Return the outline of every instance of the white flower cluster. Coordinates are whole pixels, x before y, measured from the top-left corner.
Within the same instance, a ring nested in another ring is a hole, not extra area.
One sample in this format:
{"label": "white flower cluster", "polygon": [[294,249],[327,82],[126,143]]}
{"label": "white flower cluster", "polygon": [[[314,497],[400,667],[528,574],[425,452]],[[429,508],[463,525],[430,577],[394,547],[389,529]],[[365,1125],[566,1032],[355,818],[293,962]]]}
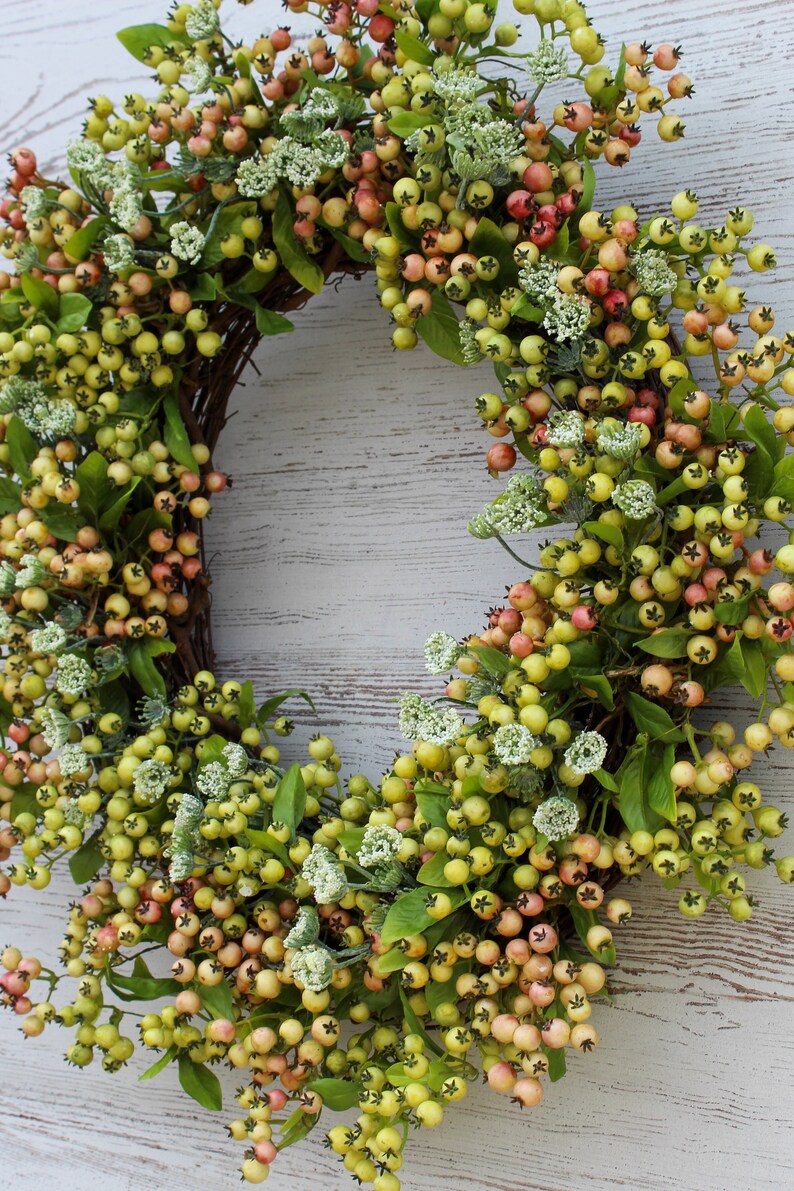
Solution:
{"label": "white flower cluster", "polygon": [[399,729],[407,740],[420,740],[445,746],[453,743],[463,730],[463,723],[453,709],[436,710],[429,702],[418,695],[405,692],[400,701]]}
{"label": "white flower cluster", "polygon": [[222,755],[229,774],[233,778],[238,778],[245,774],[248,768],[248,756],[243,746],[235,742],[230,742],[223,747]]}
{"label": "white flower cluster", "polygon": [[73,654],[62,655],[58,660],[55,677],[55,687],[58,692],[64,695],[77,697],[84,693],[91,683],[92,673],[89,663],[83,658]]}
{"label": "white flower cluster", "polygon": [[4,611],[0,608],[0,641],[6,641],[9,637],[13,622],[12,618]]}
{"label": "white flower cluster", "polygon": [[169,874],[172,881],[183,881],[189,878],[194,868],[194,855],[201,842],[198,829],[204,815],[204,807],[201,799],[189,792],[184,792],[176,812],[169,850],[171,858]]}
{"label": "white flower cluster", "polygon": [[68,400],[51,400],[47,395],[44,386],[38,382],[14,376],[8,379],[0,391],[0,413],[7,413],[15,411],[27,428],[36,436],[48,441],[68,436],[74,428],[76,411]]}
{"label": "white flower cluster", "polygon": [[210,89],[213,79],[213,72],[205,61],[197,56],[190,56],[182,66],[183,75],[188,75],[188,90],[195,95],[201,94]]}
{"label": "white flower cluster", "polygon": [[246,198],[261,198],[274,190],[281,179],[286,179],[294,185],[303,189],[313,185],[328,168],[339,169],[350,156],[350,149],[346,141],[335,132],[327,130],[318,135],[311,145],[305,145],[289,136],[279,140],[267,157],[246,158],[237,169],[236,180],[240,195]]}
{"label": "white flower cluster", "polygon": [[303,985],[304,989],[313,992],[320,992],[329,986],[334,972],[334,963],[330,952],[320,944],[313,943],[296,951],[290,960],[293,977]]}
{"label": "white flower cluster", "polygon": [[543,327],[559,342],[580,340],[590,325],[591,309],[588,300],[581,295],[560,293],[554,298],[546,311],[543,321]]}
{"label": "white flower cluster", "polygon": [[583,419],[579,412],[574,411],[561,411],[552,415],[548,422],[547,440],[551,445],[561,448],[578,448],[583,442],[585,438],[585,428]]}
{"label": "white flower cluster", "polygon": [[33,651],[43,654],[58,654],[64,647],[67,640],[67,635],[60,625],[52,622],[30,633],[30,646]]}
{"label": "white flower cluster", "polygon": [[402,844],[402,834],[396,829],[386,825],[369,825],[365,830],[361,846],[358,851],[357,859],[359,864],[366,868],[390,862],[399,850]]}
{"label": "white flower cluster", "polygon": [[134,264],[135,260],[135,248],[134,243],[126,234],[116,233],[105,238],[102,247],[102,252],[105,264],[110,272],[118,273]]}
{"label": "white flower cluster", "polygon": [[[529,533],[544,522],[548,514],[544,491],[539,481],[529,473],[517,473],[508,480],[504,493],[490,505],[486,505],[481,516],[486,523],[481,528],[477,518],[473,518],[469,525],[469,531],[474,532],[474,536],[512,535]],[[488,530],[487,534],[476,532],[486,526]]]}
{"label": "white flower cluster", "polygon": [[589,731],[580,734],[570,743],[564,754],[564,763],[577,774],[582,775],[593,773],[601,768],[606,756],[608,745],[607,740],[599,733],[595,731]]}
{"label": "white flower cluster", "polygon": [[210,0],[196,0],[192,8],[188,13],[185,19],[185,31],[188,37],[194,41],[212,38],[220,30],[220,22],[218,14]]}
{"label": "white flower cluster", "polygon": [[225,765],[216,761],[203,766],[196,776],[195,783],[200,792],[209,800],[218,800],[224,798],[230,783],[230,776]]}
{"label": "white flower cluster", "polygon": [[170,787],[172,772],[168,765],[161,761],[151,758],[143,761],[135,771],[133,778],[133,787],[136,794],[148,805],[153,805],[163,796]]}
{"label": "white flower cluster", "polygon": [[654,489],[648,482],[640,480],[629,480],[615,488],[612,494],[612,501],[628,519],[640,521],[646,519],[656,512],[657,507]]}
{"label": "white flower cluster", "polygon": [[614,459],[625,461],[631,460],[640,448],[642,437],[642,429],[638,423],[626,423],[614,428],[599,427],[597,433],[597,447],[600,452]]}
{"label": "white flower cluster", "polygon": [[62,747],[68,740],[73,725],[69,717],[62,712],[54,708],[46,707],[40,713],[41,732],[48,747],[52,750],[56,750]]}
{"label": "white flower cluster", "polygon": [[27,185],[20,191],[20,199],[24,212],[25,221],[29,225],[46,214],[49,202],[43,189],[33,185]]}
{"label": "white flower cluster", "polygon": [[16,588],[22,590],[33,587],[38,585],[46,572],[46,568],[36,555],[24,554],[19,561],[19,568],[16,574]]}
{"label": "white flower cluster", "polygon": [[[484,123],[465,122],[460,130],[447,139],[453,147],[451,158],[452,168],[462,181],[466,182],[498,176],[521,152],[525,144],[523,136],[514,124],[501,118],[493,118]],[[487,109],[474,105],[466,105],[467,112],[473,107],[487,114]]]}
{"label": "white flower cluster", "polygon": [[318,135],[328,122],[339,118],[340,110],[337,101],[333,95],[325,89],[317,87],[312,90],[302,107],[283,113],[280,118],[281,125],[288,134],[303,142],[314,142]]}
{"label": "white flower cluster", "polygon": [[430,635],[424,644],[424,655],[426,668],[432,675],[440,675],[452,668],[457,662],[463,650],[454,637],[444,631],[439,631]]}
{"label": "white flower cluster", "polygon": [[548,259],[541,259],[537,263],[525,265],[519,272],[519,284],[530,299],[541,304],[560,296],[560,292],[557,285],[557,280],[559,273],[559,267],[557,263]]}
{"label": "white flower cluster", "polygon": [[173,224],[169,230],[171,238],[170,248],[171,254],[179,260],[195,266],[200,260],[205,244],[205,237],[201,231],[183,220]]}
{"label": "white flower cluster", "polygon": [[433,90],[435,94],[449,104],[469,103],[474,100],[484,81],[477,73],[464,67],[452,66],[443,73],[433,73]]}
{"label": "white flower cluster", "polygon": [[80,744],[67,744],[63,747],[58,759],[59,768],[62,776],[66,778],[72,777],[85,770],[89,763],[87,755]]}
{"label": "white flower cluster", "polygon": [[553,795],[544,801],[537,809],[533,817],[533,825],[539,833],[545,835],[549,841],[554,842],[568,837],[577,829],[579,821],[579,813],[575,803],[569,799],[559,795]]}
{"label": "white flower cluster", "polygon": [[527,53],[527,67],[530,77],[535,84],[540,86],[564,79],[568,76],[568,56],[564,47],[547,39],[542,39],[535,50]]}
{"label": "white flower cluster", "polygon": [[84,138],[69,141],[66,148],[66,156],[67,164],[72,171],[78,174],[86,174],[95,189],[104,190],[112,184],[111,164],[100,146],[95,142]]}
{"label": "white flower cluster", "polygon": [[285,948],[292,949],[304,947],[314,942],[319,932],[319,917],[316,910],[309,906],[301,906],[298,911],[291,928],[283,940]]}
{"label": "white flower cluster", "polygon": [[13,566],[7,560],[3,560],[0,564],[0,597],[6,598],[12,595],[16,587],[17,573]]}
{"label": "white flower cluster", "polygon": [[115,187],[109,206],[109,214],[111,219],[125,231],[131,232],[139,220],[142,214],[142,208],[140,195],[130,182],[126,181]]}
{"label": "white flower cluster", "polygon": [[479,362],[484,357],[476,337],[477,326],[470,318],[463,318],[458,325],[458,335],[465,366],[469,366]]}
{"label": "white flower cluster", "polygon": [[316,903],[325,904],[338,901],[348,890],[348,880],[336,855],[323,845],[315,844],[302,864],[301,875],[312,888]]}
{"label": "white flower cluster", "polygon": [[675,290],[678,283],[678,277],[671,267],[665,254],[655,249],[647,249],[636,254],[631,265],[638,283],[643,291],[651,297],[660,297]]}
{"label": "white flower cluster", "polygon": [[493,751],[501,763],[507,765],[522,765],[530,762],[531,753],[541,744],[540,740],[524,726],[518,722],[500,726],[495,733],[493,739]]}

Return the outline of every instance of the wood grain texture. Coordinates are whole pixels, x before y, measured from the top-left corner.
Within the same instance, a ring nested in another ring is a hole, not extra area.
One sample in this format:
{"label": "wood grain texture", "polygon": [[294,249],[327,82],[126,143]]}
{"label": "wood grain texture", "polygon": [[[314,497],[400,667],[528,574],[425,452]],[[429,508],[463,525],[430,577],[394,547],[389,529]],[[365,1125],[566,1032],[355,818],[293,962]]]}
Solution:
{"label": "wood grain texture", "polygon": [[[465,519],[496,491],[481,465],[489,440],[477,427],[472,398],[491,383],[486,367],[462,373],[419,350],[409,356],[390,354],[387,321],[367,280],[324,291],[302,315],[294,334],[264,343],[237,401],[217,460],[235,476],[233,496],[220,501],[210,529],[219,668],[225,676],[251,676],[260,696],[291,686],[306,686],[318,701],[317,719],[294,709],[299,728],[288,746],[295,754],[318,724],[330,730],[350,770],[376,776],[398,748],[393,697],[404,689],[434,690],[421,665],[421,641],[437,627],[459,634],[472,630],[520,570],[495,546],[466,536]],[[635,919],[621,934],[614,1005],[598,1007],[602,1044],[592,1056],[572,1058],[568,1079],[549,1088],[543,1107],[527,1116],[478,1088],[437,1132],[414,1136],[404,1186],[410,1191],[609,1191],[718,1191],[739,1186],[757,1191],[794,1186],[791,1149],[794,967],[792,893],[762,873],[757,917],[741,927],[714,915],[689,925],[651,879],[634,886]],[[794,326],[794,247],[790,200],[794,178],[789,63],[794,47],[789,0],[714,0],[611,4],[597,0],[590,13],[613,47],[634,36],[682,42],[697,90],[683,145],[671,151],[650,131],[630,172],[600,177],[601,208],[628,197],[648,216],[684,185],[699,190],[705,224],[744,198],[756,209],[758,234],[778,248],[780,266],[773,278],[753,279],[751,292],[775,303],[781,326]],[[112,1079],[93,1067],[78,1073],[62,1064],[65,1031],[25,1043],[6,1014],[0,1020],[4,1075],[0,1097],[0,1187],[43,1188],[55,1180],[62,1191],[229,1191],[242,1148],[226,1140],[221,1125],[233,1113],[234,1076],[223,1077],[227,1112],[207,1115],[183,1095],[171,1070],[146,1086],[134,1083],[146,1057]],[[112,38],[116,27],[160,17],[156,0],[120,0],[104,7],[85,0],[3,3],[1,144],[30,143],[48,170],[57,169],[66,137],[77,132],[86,94],[143,90],[139,69]],[[2,941],[23,941],[36,954],[55,954],[68,890],[63,876],[42,894],[16,893],[2,907]],[[327,1191],[350,1184],[317,1136],[281,1157],[267,1186],[275,1191]],[[792,811],[792,755],[778,750],[757,770],[770,796]],[[259,0],[233,15],[235,29],[267,30],[283,18],[276,0]],[[750,703],[738,698],[729,709],[741,725]]]}

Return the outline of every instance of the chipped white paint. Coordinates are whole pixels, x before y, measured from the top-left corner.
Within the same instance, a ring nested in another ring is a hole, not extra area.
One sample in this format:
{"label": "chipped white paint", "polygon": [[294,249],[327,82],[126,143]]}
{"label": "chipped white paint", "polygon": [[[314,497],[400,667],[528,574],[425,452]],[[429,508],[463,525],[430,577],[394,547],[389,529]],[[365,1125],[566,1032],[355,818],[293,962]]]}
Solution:
{"label": "chipped white paint", "polygon": [[[218,460],[236,477],[233,497],[219,501],[209,540],[215,553],[216,638],[225,676],[251,675],[260,695],[297,684],[315,694],[319,720],[301,719],[295,747],[318,722],[330,729],[349,768],[377,774],[397,744],[392,696],[407,687],[432,689],[421,665],[420,644],[431,630],[470,631],[518,570],[496,546],[466,537],[465,517],[494,491],[480,464],[487,442],[473,415],[472,397],[489,383],[487,370],[462,374],[420,350],[398,358],[388,350],[388,327],[367,280],[321,294],[301,316],[295,334],[266,343],[238,399]],[[412,1191],[553,1191],[778,1189],[794,1185],[791,1150],[794,969],[792,894],[768,877],[759,881],[762,903],[754,921],[741,927],[714,916],[689,925],[651,878],[635,889],[636,918],[622,935],[615,1004],[596,1013],[603,1044],[591,1057],[573,1057],[568,1078],[550,1089],[540,1110],[525,1115],[480,1089],[451,1111],[444,1129],[413,1138],[404,1186]],[[754,279],[753,291],[777,304],[782,325],[794,325],[794,241],[790,216],[794,165],[789,64],[794,46],[789,0],[670,0],[664,5],[596,2],[590,8],[596,25],[619,47],[620,34],[683,42],[697,89],[684,145],[671,151],[650,132],[629,172],[606,176],[604,208],[626,195],[648,213],[682,186],[697,185],[706,223],[745,197],[758,212],[757,231],[778,248],[781,267],[773,280]],[[117,1077],[70,1070],[59,1059],[68,1036],[54,1030],[25,1043],[5,1014],[0,1021],[3,1061],[0,1121],[0,1185],[38,1190],[56,1181],[61,1191],[226,1191],[238,1185],[234,1169],[242,1149],[225,1139],[221,1121],[186,1100],[170,1070],[150,1084],[135,1085],[143,1060]],[[85,94],[142,89],[137,66],[112,39],[116,27],[159,18],[157,0],[117,0],[104,6],[85,0],[2,0],[0,144],[31,143],[48,169],[57,170],[66,137],[78,128]],[[15,893],[2,907],[1,940],[24,941],[39,954],[55,954],[68,886],[63,877],[41,894]],[[324,1191],[348,1185],[336,1159],[323,1150],[318,1137],[281,1157],[268,1184],[275,1191]],[[767,790],[791,810],[791,754],[776,752],[762,774]],[[265,30],[283,18],[276,0],[259,0],[234,15],[235,28]],[[230,1118],[236,1078],[223,1079]]]}

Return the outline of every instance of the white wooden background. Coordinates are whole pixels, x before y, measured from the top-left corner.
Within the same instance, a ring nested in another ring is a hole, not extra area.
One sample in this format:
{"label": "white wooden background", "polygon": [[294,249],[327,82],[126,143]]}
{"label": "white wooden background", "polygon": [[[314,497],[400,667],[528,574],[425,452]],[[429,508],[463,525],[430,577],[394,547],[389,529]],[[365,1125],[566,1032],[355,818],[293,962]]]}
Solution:
{"label": "white wooden background", "polygon": [[[519,573],[494,544],[476,542],[464,532],[467,515],[495,493],[481,463],[489,440],[477,427],[472,398],[490,383],[487,370],[462,374],[420,350],[408,356],[390,353],[388,325],[367,280],[315,298],[292,335],[267,343],[236,404],[219,459],[236,477],[233,498],[219,501],[209,540],[215,552],[216,633],[225,677],[251,675],[260,696],[295,685],[314,693],[321,716],[301,717],[295,747],[319,723],[333,732],[348,772],[362,769],[376,777],[398,743],[393,696],[406,688],[432,689],[422,671],[420,644],[437,627],[459,634],[480,626],[482,612]],[[603,1044],[592,1057],[573,1057],[568,1078],[549,1089],[541,1109],[524,1115],[484,1090],[476,1090],[440,1131],[413,1136],[404,1186],[410,1190],[601,1191],[612,1188],[714,1191],[794,1187],[791,1147],[794,971],[793,893],[766,873],[755,883],[763,901],[753,921],[741,927],[718,915],[686,924],[652,878],[632,894],[637,914],[620,939],[615,1002],[595,1014]],[[718,221],[740,200],[757,208],[757,232],[779,249],[780,269],[752,290],[778,306],[781,326],[794,325],[794,241],[790,216],[794,166],[791,72],[794,38],[789,0],[669,0],[665,5],[598,0],[589,11],[617,55],[622,38],[682,42],[697,90],[683,147],[664,147],[650,130],[629,173],[607,175],[604,208],[625,195],[648,214],[679,188],[695,186],[703,198],[702,219]],[[60,1058],[68,1036],[55,1030],[25,1042],[3,1014],[0,1092],[0,1187],[45,1188],[55,1179],[62,1191],[228,1191],[243,1148],[226,1140],[221,1122],[234,1116],[234,1076],[225,1078],[228,1111],[213,1119],[183,1096],[172,1073],[138,1086],[139,1059],[117,1077],[68,1069]],[[138,68],[113,39],[116,27],[161,18],[156,0],[2,1],[0,145],[31,144],[48,172],[58,168],[66,138],[77,130],[87,95],[143,90]],[[3,906],[0,938],[54,955],[69,889],[62,878],[41,894],[15,892]],[[275,1191],[325,1191],[347,1185],[343,1170],[322,1147],[319,1129],[314,1140],[280,1157],[268,1185]],[[770,792],[793,812],[791,755],[776,752],[760,775]],[[284,18],[277,0],[258,0],[233,15],[235,29],[265,32]]]}

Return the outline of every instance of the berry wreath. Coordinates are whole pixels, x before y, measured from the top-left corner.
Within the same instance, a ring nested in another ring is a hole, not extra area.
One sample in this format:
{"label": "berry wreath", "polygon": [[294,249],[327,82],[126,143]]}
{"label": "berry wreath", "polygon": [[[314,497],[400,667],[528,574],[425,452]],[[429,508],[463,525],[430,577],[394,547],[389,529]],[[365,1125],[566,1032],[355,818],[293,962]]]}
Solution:
{"label": "berry wreath", "polygon": [[[232,1135],[246,1145],[242,1178],[263,1183],[277,1154],[322,1122],[347,1172],[377,1191],[398,1191],[409,1125],[435,1126],[481,1070],[491,1088],[530,1108],[566,1070],[566,1056],[599,1043],[591,1017],[616,954],[610,927],[630,918],[631,902],[609,890],[650,867],[691,919],[713,906],[744,922],[754,905],[742,870],[767,867],[786,820],[743,771],[775,742],[794,744],[793,545],[762,545],[793,510],[793,333],[776,335],[771,307],[749,307],[736,276],[774,267],[772,248],[750,241],[752,213],[736,205],[717,229],[699,226],[697,195],[686,190],[646,223],[629,203],[603,213],[594,207],[596,165],[626,166],[651,123],[665,143],[684,134],[676,109],[693,90],[673,45],[626,44],[612,68],[579,0],[514,0],[540,27],[531,51],[487,4],[442,0],[287,5],[317,15],[323,31],[298,45],[285,27],[240,45],[223,34],[215,2],[200,0],[118,36],[157,79],[156,96],[92,101],[83,136],[67,147],[71,185],[41,177],[31,150],[14,149],[1,244],[16,273],[0,275],[0,502],[0,635],[3,641],[0,890],[45,887],[63,857],[83,895],[70,909],[59,975],[12,945],[3,951],[0,996],[32,1038],[54,1023],[74,1029],[68,1061],[118,1071],[135,1050],[124,1023],[129,1004],[166,998],[165,1006],[140,1018],[140,1043],[156,1056],[148,1077],[175,1063],[183,1089],[209,1110],[222,1107],[218,1063],[245,1074]],[[211,464],[231,394],[259,339],[291,329],[288,317],[337,274],[374,272],[396,350],[424,344],[458,367],[491,358],[496,380],[475,406],[494,441],[486,465],[507,486],[468,526],[474,537],[499,539],[521,570],[484,630],[461,641],[439,631],[424,646],[428,671],[449,677],[438,701],[403,695],[399,727],[410,744],[376,785],[356,774],[342,791],[334,742],[314,736],[306,765],[283,757],[274,740],[290,734],[279,694],[257,705],[250,682],[215,680],[202,526],[227,478]],[[740,737],[727,721],[700,727],[696,712],[719,687],[742,686],[760,708]],[[530,567],[505,539],[564,525]],[[144,951],[169,956],[171,975],[152,975]],[[794,857],[774,860],[782,881],[794,881]],[[356,1109],[353,1124],[329,1124],[328,1111]]]}

